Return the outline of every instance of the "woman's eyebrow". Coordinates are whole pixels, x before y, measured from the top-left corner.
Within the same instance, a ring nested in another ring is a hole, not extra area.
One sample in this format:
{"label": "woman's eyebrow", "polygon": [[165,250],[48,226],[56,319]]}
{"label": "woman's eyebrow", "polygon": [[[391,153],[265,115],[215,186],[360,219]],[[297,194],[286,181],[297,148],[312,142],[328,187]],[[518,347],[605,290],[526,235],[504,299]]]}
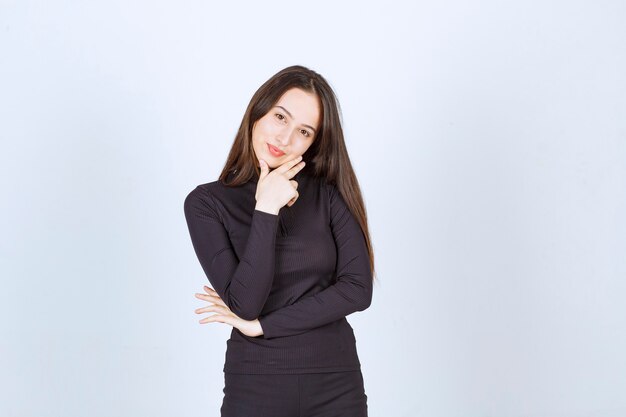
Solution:
{"label": "woman's eyebrow", "polygon": [[[278,107],[285,111],[289,116],[289,117],[293,119],[293,117],[291,113],[285,108],[282,106],[278,105],[274,107]],[[309,125],[305,124],[302,125],[311,129],[316,133],[316,129]]]}

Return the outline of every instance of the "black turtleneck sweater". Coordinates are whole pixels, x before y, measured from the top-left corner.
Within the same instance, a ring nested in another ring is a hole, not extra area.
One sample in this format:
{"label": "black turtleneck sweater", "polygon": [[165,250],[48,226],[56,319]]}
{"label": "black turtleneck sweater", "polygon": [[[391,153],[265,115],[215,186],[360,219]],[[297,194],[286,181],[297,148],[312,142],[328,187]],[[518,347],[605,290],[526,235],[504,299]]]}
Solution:
{"label": "black turtleneck sweater", "polygon": [[372,275],[364,236],[360,227],[335,185],[327,184],[324,179],[314,177],[305,167],[292,178],[298,182],[299,196],[294,205],[282,207],[277,215],[255,209],[258,175],[239,187],[231,187],[217,181],[199,185],[189,193],[184,202],[184,211],[193,247],[203,269],[213,288],[234,314],[246,320],[259,319],[264,335],[250,338],[233,327],[226,349],[224,372],[244,374],[289,374],[351,371],[360,369],[354,333],[345,316],[368,308],[372,299]]}

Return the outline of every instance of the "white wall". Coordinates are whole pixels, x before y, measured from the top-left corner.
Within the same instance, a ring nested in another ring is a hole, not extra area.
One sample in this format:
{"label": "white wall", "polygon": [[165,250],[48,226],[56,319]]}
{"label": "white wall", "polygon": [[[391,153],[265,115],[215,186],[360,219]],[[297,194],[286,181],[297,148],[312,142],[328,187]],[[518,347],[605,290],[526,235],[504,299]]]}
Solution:
{"label": "white wall", "polygon": [[218,416],[222,396],[225,341],[232,329],[226,324],[199,325],[194,309],[203,304],[193,296],[207,282],[191,246],[182,210],[184,196],[198,184],[217,179],[249,99],[262,82],[287,65],[303,64],[323,74],[336,90],[342,106],[348,145],[367,202],[379,278],[371,308],[348,317],[356,332],[371,416],[477,417],[626,416],[626,75],[626,3],[619,1],[466,1],[349,3],[317,2],[96,1],[0,1],[0,184],[2,191],[0,226],[0,416]]}

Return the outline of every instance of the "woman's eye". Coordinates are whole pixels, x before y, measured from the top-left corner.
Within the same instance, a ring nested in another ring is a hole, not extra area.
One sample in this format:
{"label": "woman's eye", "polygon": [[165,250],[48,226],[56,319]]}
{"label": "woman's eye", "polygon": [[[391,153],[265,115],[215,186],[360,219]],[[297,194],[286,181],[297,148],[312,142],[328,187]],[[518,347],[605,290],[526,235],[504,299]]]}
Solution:
{"label": "woman's eye", "polygon": [[[279,113],[275,113],[275,116],[281,121],[285,119],[285,116]],[[309,132],[305,130],[301,130],[301,132],[305,137],[309,137],[310,135],[310,133]]]}

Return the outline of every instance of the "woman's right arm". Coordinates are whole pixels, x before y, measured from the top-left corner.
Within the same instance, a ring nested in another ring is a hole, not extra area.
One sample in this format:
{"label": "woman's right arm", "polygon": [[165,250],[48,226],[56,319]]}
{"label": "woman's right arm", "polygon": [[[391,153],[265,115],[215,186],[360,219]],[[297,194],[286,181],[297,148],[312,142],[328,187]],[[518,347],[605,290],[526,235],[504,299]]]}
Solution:
{"label": "woman's right arm", "polygon": [[208,191],[198,186],[188,194],[184,202],[184,212],[194,250],[211,285],[233,313],[245,320],[254,320],[259,316],[271,289],[274,276],[276,234],[279,215],[255,209],[253,214],[247,243],[240,259],[237,258],[227,232],[215,207],[213,198]]}

